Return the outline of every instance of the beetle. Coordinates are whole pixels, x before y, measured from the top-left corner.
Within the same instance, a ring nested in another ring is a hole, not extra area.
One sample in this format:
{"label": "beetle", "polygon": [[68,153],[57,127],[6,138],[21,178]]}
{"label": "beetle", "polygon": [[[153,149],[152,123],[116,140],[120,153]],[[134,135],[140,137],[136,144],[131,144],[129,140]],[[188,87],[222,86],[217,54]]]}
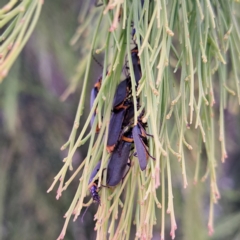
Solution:
{"label": "beetle", "polygon": [[101,161],[99,161],[93,170],[90,176],[88,184],[90,184],[90,185],[89,189],[93,199],[93,201],[98,203],[99,204],[101,203],[99,194],[98,193],[99,190],[98,185],[98,179],[96,179],[93,183],[92,181],[98,172],[100,168],[101,164]]}
{"label": "beetle", "polygon": [[[90,100],[90,105],[92,109],[95,100],[98,94],[101,87],[102,80],[102,76],[100,76],[94,86],[91,91]],[[91,119],[91,126],[93,126],[94,121],[96,113],[96,108],[94,112],[94,113]],[[100,130],[98,126],[96,127],[96,131],[98,134],[99,130]]]}
{"label": "beetle", "polygon": [[112,114],[109,126],[109,130],[107,142],[107,150],[108,152],[112,152],[114,149],[119,138],[120,133],[122,128],[122,125],[124,118],[126,110],[126,109],[123,108],[118,111],[113,113]]}
{"label": "beetle", "polygon": [[142,73],[141,72],[140,60],[138,56],[138,47],[136,47],[131,50],[131,54],[133,69],[136,83],[138,86],[138,83],[141,78]]}
{"label": "beetle", "polygon": [[131,81],[129,77],[127,78],[120,83],[117,87],[114,97],[113,104],[113,109],[119,108],[117,107],[122,104],[127,98],[130,92],[131,88]]}
{"label": "beetle", "polygon": [[137,155],[139,162],[140,167],[142,171],[146,169],[148,156],[146,149],[146,135],[144,135],[140,126],[139,123],[133,127],[132,132],[133,137],[136,150]]}
{"label": "beetle", "polygon": [[91,91],[90,102],[90,106],[92,107],[96,98],[101,87],[102,80],[102,76],[100,76],[97,81],[94,85],[94,86]]}
{"label": "beetle", "polygon": [[139,162],[140,167],[142,171],[146,169],[148,158],[150,157],[155,160],[155,158],[150,155],[147,148],[148,147],[147,136],[148,135],[146,132],[145,127],[146,125],[142,123],[142,122],[139,118],[137,125],[135,125],[132,129],[132,133],[134,144],[135,144],[136,152]]}
{"label": "beetle", "polygon": [[[133,140],[131,137],[127,136],[123,136],[117,146],[114,150],[109,160],[109,162],[107,168],[107,181],[106,179],[107,186],[113,187],[117,185],[124,177],[126,174],[126,168],[128,164],[128,161],[131,150],[131,145],[132,147]],[[131,130],[130,132],[127,134],[131,134]]]}

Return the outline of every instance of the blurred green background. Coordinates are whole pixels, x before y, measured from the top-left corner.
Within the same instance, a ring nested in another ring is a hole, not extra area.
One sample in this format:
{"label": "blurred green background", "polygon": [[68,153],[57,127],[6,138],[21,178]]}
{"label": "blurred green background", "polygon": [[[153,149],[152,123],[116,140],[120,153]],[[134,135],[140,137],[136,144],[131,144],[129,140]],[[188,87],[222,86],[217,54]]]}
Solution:
{"label": "blurred green background", "polygon": [[[57,188],[50,193],[46,193],[54,177],[62,165],[62,160],[65,156],[65,151],[61,152],[60,148],[68,138],[73,123],[81,89],[81,82],[75,91],[64,103],[59,99],[69,84],[80,57],[80,50],[75,50],[68,44],[78,25],[77,18],[82,5],[80,0],[66,1],[60,0],[58,1],[45,1],[40,19],[32,36],[0,88],[0,240],[15,240],[20,239],[29,240],[56,239],[60,233],[64,221],[63,216],[67,210],[74,195],[78,180],[74,182],[57,202],[55,198]],[[225,164],[219,166],[219,186],[222,197],[215,209],[215,235],[211,238],[207,236],[208,203],[209,205],[208,190],[203,188],[208,184],[190,185],[187,190],[181,189],[180,178],[173,179],[175,197],[174,202],[177,215],[178,227],[176,239],[188,240],[195,239],[204,240],[210,239],[219,240],[223,239],[240,240],[240,150],[239,146],[240,138],[238,107],[230,101],[229,110],[225,110],[228,158]],[[83,223],[80,218],[76,223],[70,222],[65,240],[95,239],[94,224],[93,217],[97,206],[93,204],[85,216]],[[74,157],[74,165],[78,166],[82,159],[86,154],[86,146],[83,146]],[[101,71],[96,65],[94,72],[89,89]],[[155,239],[159,239],[159,226],[156,226]],[[166,232],[167,239],[170,239],[168,228]],[[6,1],[0,0],[1,7]],[[82,123],[86,119],[86,110]]]}

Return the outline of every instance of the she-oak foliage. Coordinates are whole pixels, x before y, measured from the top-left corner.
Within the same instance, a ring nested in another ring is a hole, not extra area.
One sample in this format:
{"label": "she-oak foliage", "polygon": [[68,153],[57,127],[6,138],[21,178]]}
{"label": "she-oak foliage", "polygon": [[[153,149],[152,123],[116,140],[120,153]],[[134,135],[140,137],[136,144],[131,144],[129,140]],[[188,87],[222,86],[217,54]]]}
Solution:
{"label": "she-oak foliage", "polygon": [[[159,226],[161,239],[165,239],[165,230],[170,222],[170,234],[173,240],[177,226],[174,210],[174,179],[182,178],[182,189],[187,188],[190,184],[208,180],[209,187],[204,183],[209,192],[209,218],[207,223],[210,236],[213,232],[214,206],[220,197],[217,182],[217,163],[226,161],[227,155],[226,149],[224,109],[228,107],[228,100],[233,97],[240,104],[239,73],[240,59],[239,2],[231,0],[208,0],[184,1],[150,0],[140,1],[108,0],[99,7],[87,1],[82,4],[79,20],[80,24],[70,44],[80,43],[82,59],[69,87],[63,95],[63,100],[73,91],[82,79],[82,91],[73,127],[68,140],[61,148],[69,150],[62,167],[49,190],[50,192],[58,181],[57,200],[75,177],[80,176],[80,181],[71,205],[65,215],[65,224],[58,239],[63,239],[69,222],[73,215],[76,221],[84,207],[92,205],[92,200],[89,196],[89,178],[95,166],[101,160],[100,168],[93,180],[98,179],[98,185],[101,202],[95,215],[97,239],[130,239],[130,230],[134,229],[136,239],[151,239],[153,235],[153,225]],[[120,82],[125,78],[125,69],[131,80],[131,84],[135,87],[135,78],[131,50],[137,46],[138,50],[139,63],[141,67],[141,78],[136,88],[132,87],[131,95],[134,108],[133,126],[135,127],[144,108],[144,114],[141,119],[147,126],[149,155],[154,157],[148,159],[147,168],[142,172],[139,167],[138,158],[134,153],[130,155],[130,169],[120,184],[115,187],[104,187],[106,183],[106,168],[111,154],[106,150],[109,125],[115,91]],[[0,26],[7,26],[1,37],[1,53],[0,74],[2,80],[5,76],[30,35],[40,13],[42,1],[24,1],[16,6],[16,1],[12,1],[0,10]],[[100,53],[104,56],[101,85],[83,128],[78,131],[81,116],[89,94],[87,89],[93,56]],[[72,160],[77,149],[87,142],[89,147],[87,155],[83,161],[77,168],[73,169]],[[67,170],[73,171],[72,176],[66,180]],[[93,115],[95,115],[93,126],[89,128]],[[100,131],[96,134],[96,126]]]}

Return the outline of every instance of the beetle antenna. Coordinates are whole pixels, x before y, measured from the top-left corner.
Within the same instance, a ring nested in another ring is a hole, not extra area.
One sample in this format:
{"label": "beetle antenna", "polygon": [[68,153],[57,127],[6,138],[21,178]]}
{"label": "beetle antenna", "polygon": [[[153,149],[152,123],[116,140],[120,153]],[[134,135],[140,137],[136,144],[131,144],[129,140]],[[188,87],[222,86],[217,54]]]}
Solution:
{"label": "beetle antenna", "polygon": [[93,53],[92,56],[96,63],[103,69],[103,65],[98,61],[94,55]]}
{"label": "beetle antenna", "polygon": [[95,0],[95,5],[94,3],[95,7],[99,7],[103,5],[103,2],[98,3],[100,2],[97,0]]}

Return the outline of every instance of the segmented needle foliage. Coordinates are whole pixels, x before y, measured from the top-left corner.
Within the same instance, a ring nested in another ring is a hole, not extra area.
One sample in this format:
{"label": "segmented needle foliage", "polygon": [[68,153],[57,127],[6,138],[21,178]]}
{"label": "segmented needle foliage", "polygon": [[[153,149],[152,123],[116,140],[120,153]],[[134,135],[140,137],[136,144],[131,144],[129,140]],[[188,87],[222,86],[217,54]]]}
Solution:
{"label": "segmented needle foliage", "polygon": [[[131,229],[134,229],[136,239],[152,239],[154,225],[161,226],[160,237],[165,240],[165,227],[170,224],[170,234],[173,240],[177,226],[174,210],[174,194],[172,181],[173,169],[177,169],[178,175],[182,176],[182,187],[187,189],[188,183],[209,180],[205,185],[209,184],[209,219],[207,224],[210,236],[213,232],[214,206],[220,197],[217,181],[217,164],[225,161],[227,157],[225,135],[224,109],[228,107],[228,101],[232,96],[240,103],[239,77],[240,55],[239,4],[231,0],[168,1],[162,0],[150,1],[110,0],[103,2],[103,6],[97,7],[88,1],[84,2],[79,17],[80,25],[71,43],[81,47],[83,57],[71,85],[64,95],[64,99],[72,92],[82,78],[82,92],[76,114],[74,125],[69,138],[61,149],[69,149],[63,167],[56,176],[49,192],[59,182],[57,193],[57,200],[76,176],[81,176],[75,196],[65,215],[65,224],[58,239],[63,239],[70,219],[76,220],[84,208],[92,204],[92,200],[89,195],[89,177],[96,164],[101,160],[100,168],[94,179],[99,179],[98,184],[101,203],[95,216],[96,223],[97,239],[129,239]],[[149,158],[146,170],[140,171],[137,156],[130,156],[131,164],[129,171],[123,179],[122,183],[113,188],[106,188],[106,168],[110,155],[106,150],[112,105],[116,88],[122,79],[127,65],[133,86],[135,78],[131,56],[131,51],[137,44],[142,74],[137,90],[133,87],[132,93],[134,108],[134,125],[136,125],[142,109],[146,109],[142,121],[147,123],[147,131],[150,135],[148,151],[156,160]],[[78,129],[86,101],[89,101],[87,89],[91,69],[92,55],[101,53],[104,55],[101,87],[87,118],[79,134]],[[88,142],[88,154],[78,168],[73,169],[72,160],[77,148]],[[195,162],[195,173],[189,174],[191,162]],[[73,171],[71,178],[66,179],[66,174],[68,170]],[[93,114],[96,114],[93,126],[89,128]],[[136,105],[139,97],[141,109]],[[98,125],[99,133],[95,133]]]}
{"label": "segmented needle foliage", "polygon": [[21,1],[15,0],[11,0],[4,6],[0,10],[0,27],[1,31],[0,42],[0,84],[7,75],[12,65],[25,45],[34,29],[39,17],[42,8],[43,0],[25,0]]}

